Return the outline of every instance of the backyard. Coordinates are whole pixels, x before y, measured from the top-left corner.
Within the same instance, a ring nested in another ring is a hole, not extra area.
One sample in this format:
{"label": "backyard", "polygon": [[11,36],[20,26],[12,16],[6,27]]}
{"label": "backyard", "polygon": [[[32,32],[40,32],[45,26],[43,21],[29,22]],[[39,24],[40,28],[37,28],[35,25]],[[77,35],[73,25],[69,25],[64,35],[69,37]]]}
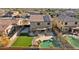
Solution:
{"label": "backyard", "polygon": [[13,47],[31,47],[32,45],[32,39],[34,38],[27,35],[24,33],[23,33],[19,36],[18,36],[17,40],[15,42],[12,46]]}
{"label": "backyard", "polygon": [[78,48],[79,50],[79,40],[72,36],[68,36],[67,42],[68,41],[74,48]]}

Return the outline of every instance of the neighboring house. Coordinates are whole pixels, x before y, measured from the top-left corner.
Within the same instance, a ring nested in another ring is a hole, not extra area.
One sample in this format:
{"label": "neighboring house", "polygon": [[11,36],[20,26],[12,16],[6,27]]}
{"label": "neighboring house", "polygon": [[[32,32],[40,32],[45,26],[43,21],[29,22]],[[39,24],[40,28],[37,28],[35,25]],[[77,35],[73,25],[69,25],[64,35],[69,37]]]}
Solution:
{"label": "neighboring house", "polygon": [[50,32],[52,28],[52,20],[50,16],[48,15],[30,15],[30,20],[29,18],[30,22],[30,32],[33,32],[34,34],[43,33],[49,31]]}
{"label": "neighboring house", "polygon": [[8,17],[19,18],[21,17],[21,14],[17,11],[11,11],[4,13],[5,14],[1,16],[3,17]]}
{"label": "neighboring house", "polygon": [[66,11],[62,13],[64,13],[68,16],[73,17],[75,16],[75,11],[73,10],[66,10]]}
{"label": "neighboring house", "polygon": [[30,29],[29,31],[30,27],[30,20],[26,18],[27,19],[19,19],[19,21],[17,23],[18,26],[24,27],[21,32],[22,33],[29,33]]}
{"label": "neighboring house", "polygon": [[14,26],[18,21],[18,20],[6,19],[2,20],[4,19],[0,19],[0,32],[3,33],[7,34],[8,35],[11,30],[12,30]]}
{"label": "neighboring house", "polygon": [[76,13],[75,9],[71,10],[73,9],[69,9],[67,10],[66,10],[62,12],[61,12],[57,15],[64,15],[68,16],[73,17],[77,14]]}
{"label": "neighboring house", "polygon": [[64,24],[64,28],[62,28],[63,32],[69,32],[73,29],[71,28],[78,27],[79,27],[79,19],[72,17],[71,17],[64,15],[60,15],[59,17],[58,15],[59,22],[60,20],[63,26]]}
{"label": "neighboring house", "polygon": [[21,26],[22,25],[30,25],[30,20],[26,18],[27,19],[23,19],[21,17],[17,23],[17,25]]}
{"label": "neighboring house", "polygon": [[12,17],[13,12],[9,12],[11,11],[7,12],[2,16],[5,17]]}

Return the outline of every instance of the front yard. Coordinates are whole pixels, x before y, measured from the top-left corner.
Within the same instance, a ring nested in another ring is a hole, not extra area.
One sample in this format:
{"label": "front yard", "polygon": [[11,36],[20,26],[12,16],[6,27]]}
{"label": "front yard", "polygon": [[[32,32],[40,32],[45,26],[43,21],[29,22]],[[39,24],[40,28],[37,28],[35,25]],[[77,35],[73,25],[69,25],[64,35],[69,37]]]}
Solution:
{"label": "front yard", "polygon": [[21,37],[20,35],[12,46],[13,47],[31,47],[32,45],[32,41],[33,37],[28,36],[24,34],[21,34]]}

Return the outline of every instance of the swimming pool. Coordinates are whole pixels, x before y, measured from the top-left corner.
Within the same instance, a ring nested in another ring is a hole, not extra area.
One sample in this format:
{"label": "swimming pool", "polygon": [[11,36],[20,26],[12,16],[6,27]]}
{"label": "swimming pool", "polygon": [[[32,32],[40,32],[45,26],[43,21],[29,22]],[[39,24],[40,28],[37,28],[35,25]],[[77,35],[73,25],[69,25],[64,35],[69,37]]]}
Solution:
{"label": "swimming pool", "polygon": [[57,39],[51,38],[52,39],[42,41],[40,44],[40,47],[43,48],[51,48],[56,47],[57,48],[61,48],[61,44]]}

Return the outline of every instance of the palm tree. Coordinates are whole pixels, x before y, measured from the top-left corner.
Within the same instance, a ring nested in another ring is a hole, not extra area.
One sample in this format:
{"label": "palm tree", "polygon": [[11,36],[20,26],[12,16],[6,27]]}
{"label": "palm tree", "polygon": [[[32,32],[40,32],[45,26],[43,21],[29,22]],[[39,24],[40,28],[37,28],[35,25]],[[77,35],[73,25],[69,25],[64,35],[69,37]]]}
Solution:
{"label": "palm tree", "polygon": [[[62,38],[62,33],[61,30],[63,30],[61,29],[65,25],[62,25],[62,23],[61,22],[60,23],[58,18],[55,15],[52,22],[52,28],[53,30],[56,33],[56,37],[59,39],[60,42],[62,42],[62,40],[63,38]],[[62,48],[63,48],[63,45],[62,45]],[[63,43],[62,43],[63,44]]]}
{"label": "palm tree", "polygon": [[63,29],[60,29],[64,27],[64,24],[62,24],[62,21],[59,21],[58,17],[54,16],[52,23],[52,28],[57,28],[61,30]]}

